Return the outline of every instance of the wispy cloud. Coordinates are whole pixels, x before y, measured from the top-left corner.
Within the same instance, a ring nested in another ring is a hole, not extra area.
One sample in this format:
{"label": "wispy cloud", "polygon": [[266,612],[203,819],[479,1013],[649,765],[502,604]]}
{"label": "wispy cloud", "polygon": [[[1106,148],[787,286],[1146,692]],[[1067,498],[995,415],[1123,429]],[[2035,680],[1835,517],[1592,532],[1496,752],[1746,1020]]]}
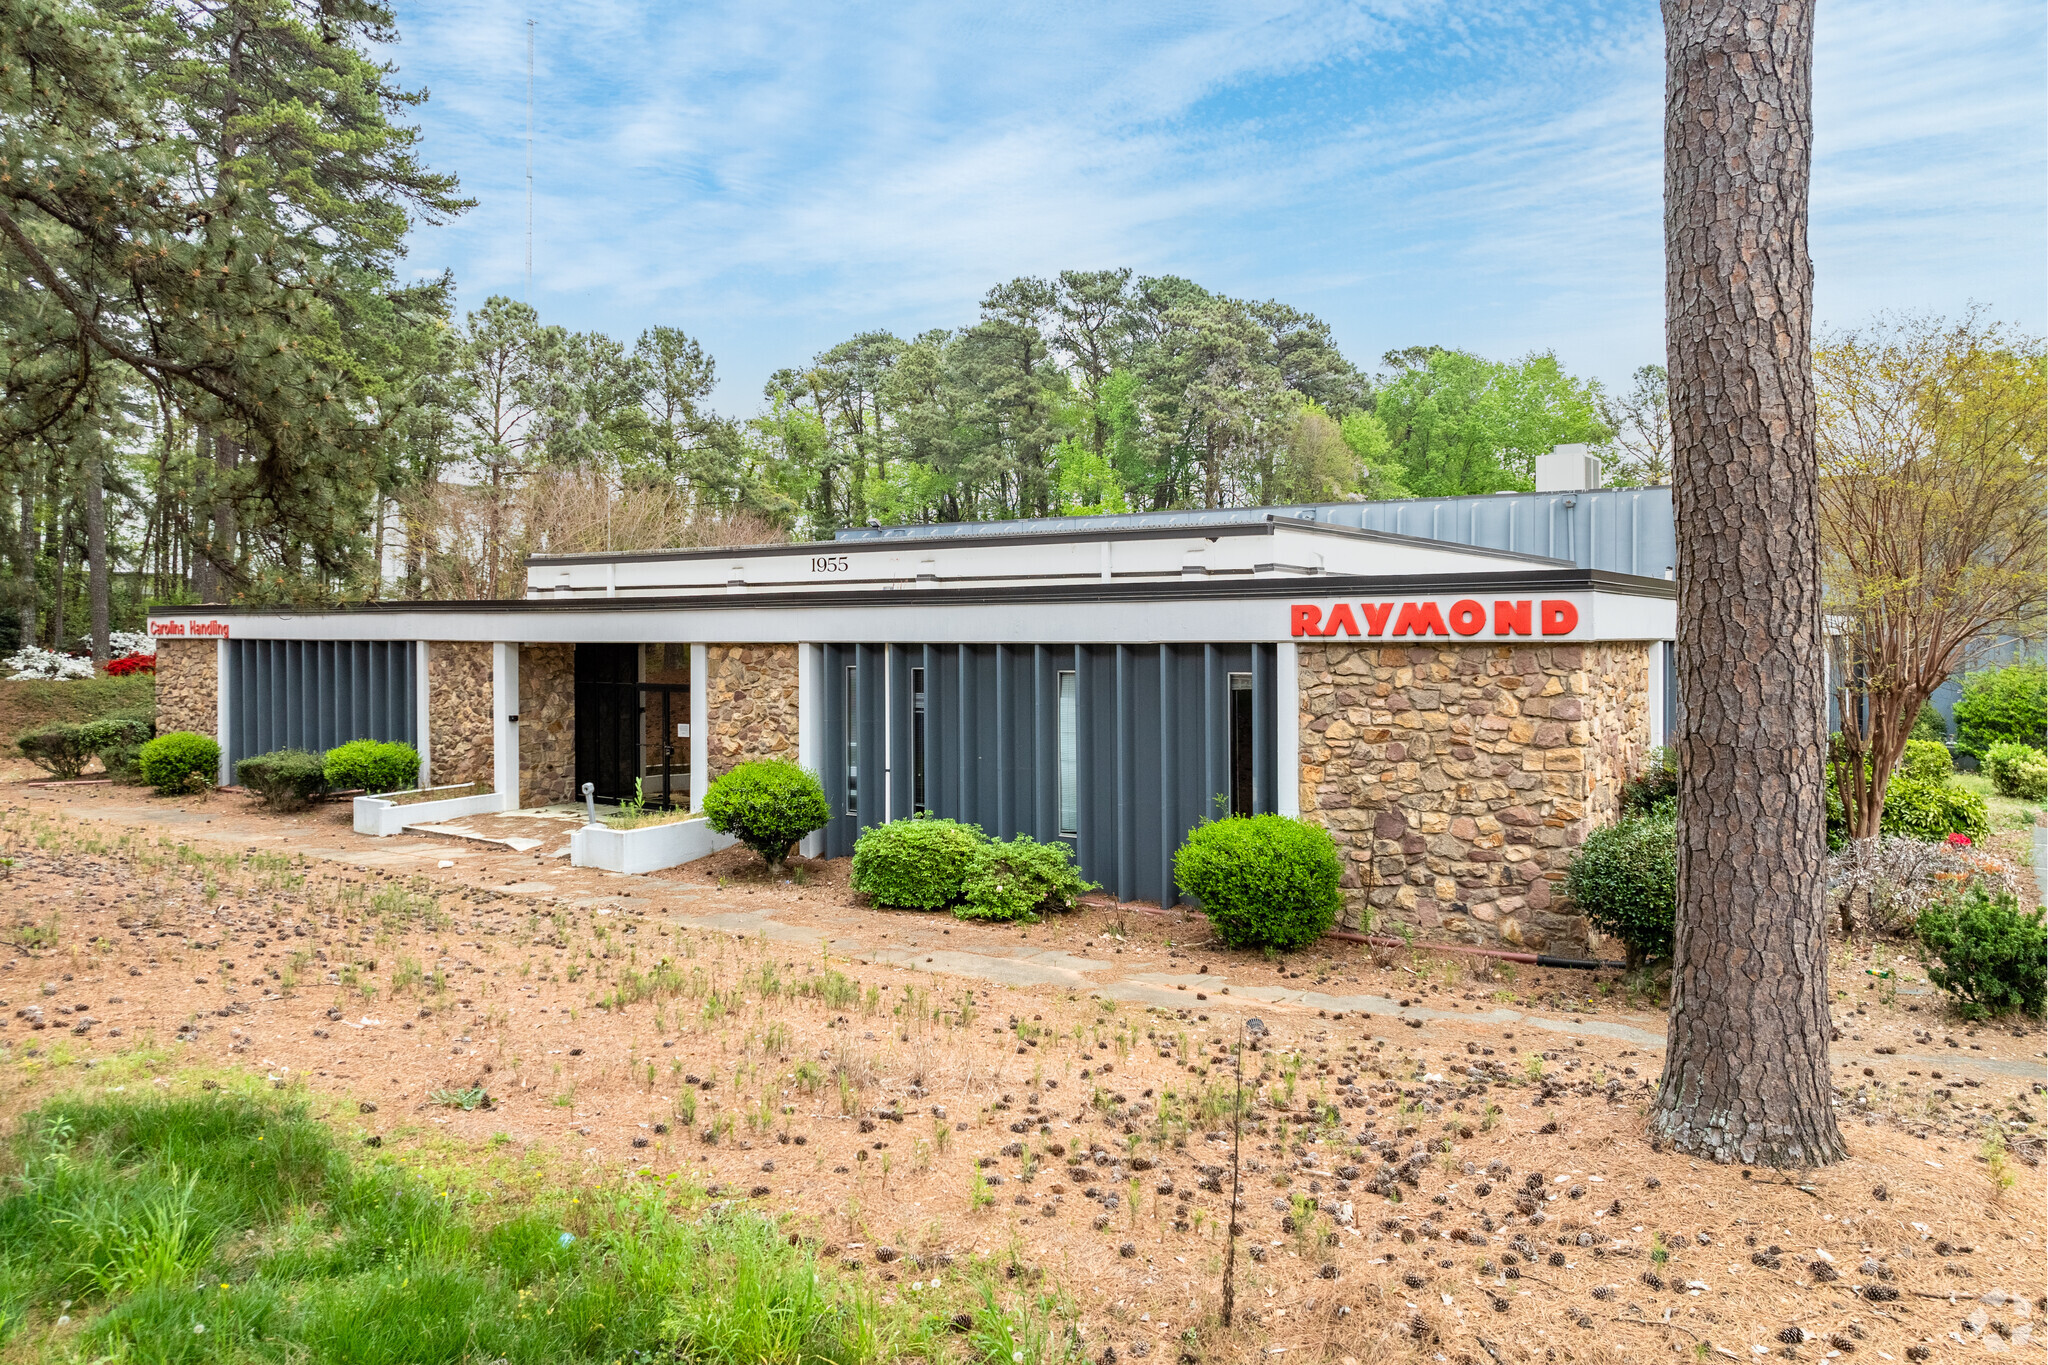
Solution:
{"label": "wispy cloud", "polygon": [[[1653,12],[1634,4],[1464,6],[1428,0],[1260,0],[1175,5],[870,6],[716,3],[689,8],[606,0],[535,11],[538,122],[534,301],[549,319],[629,336],[659,321],[691,329],[721,358],[723,407],[750,411],[765,374],[870,326],[907,332],[968,321],[987,286],[1018,274],[1114,264],[1187,275],[1227,292],[1284,299],[1327,317],[1355,359],[1422,340],[1504,354],[1554,347],[1575,367],[1614,378],[1661,353],[1661,39]],[[1894,0],[1833,0],[1821,13],[1813,235],[1824,318],[1848,322],[1890,303],[1955,309],[1974,297],[2030,329],[2042,326],[2045,141],[2038,113],[2044,28],[2039,6],[1971,0],[1929,8]],[[424,113],[428,156],[461,174],[479,210],[414,242],[421,268],[454,267],[466,301],[524,289],[526,13],[474,0],[401,8],[403,72],[435,92]]]}

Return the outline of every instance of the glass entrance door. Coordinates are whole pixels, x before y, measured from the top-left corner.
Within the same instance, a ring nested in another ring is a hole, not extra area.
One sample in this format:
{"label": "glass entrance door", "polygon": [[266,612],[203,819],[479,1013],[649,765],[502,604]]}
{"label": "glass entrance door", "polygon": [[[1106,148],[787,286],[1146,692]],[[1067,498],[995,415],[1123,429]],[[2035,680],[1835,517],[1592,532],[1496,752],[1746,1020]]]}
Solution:
{"label": "glass entrance door", "polygon": [[641,721],[642,792],[646,804],[667,807],[688,807],[690,796],[689,686],[685,685],[643,683],[638,686]]}

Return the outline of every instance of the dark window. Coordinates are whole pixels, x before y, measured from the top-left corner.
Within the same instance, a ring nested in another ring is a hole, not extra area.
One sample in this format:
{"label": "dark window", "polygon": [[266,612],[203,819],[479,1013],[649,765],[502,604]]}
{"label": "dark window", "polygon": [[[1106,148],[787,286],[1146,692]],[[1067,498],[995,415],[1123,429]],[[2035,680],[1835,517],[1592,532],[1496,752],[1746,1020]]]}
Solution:
{"label": "dark window", "polygon": [[846,801],[846,814],[852,816],[858,815],[858,712],[856,702],[857,667],[849,664],[845,669],[845,682],[843,712],[847,780]]}
{"label": "dark window", "polygon": [[923,667],[910,669],[912,700],[912,810],[916,815],[927,812],[925,775],[926,745],[926,672]]}
{"label": "dark window", "polygon": [[1070,837],[1077,835],[1078,821],[1078,730],[1076,672],[1060,671],[1057,675],[1057,757],[1059,834]]}
{"label": "dark window", "polygon": [[1253,813],[1253,759],[1254,737],[1252,675],[1248,673],[1229,673],[1228,680],[1230,815],[1247,817]]}

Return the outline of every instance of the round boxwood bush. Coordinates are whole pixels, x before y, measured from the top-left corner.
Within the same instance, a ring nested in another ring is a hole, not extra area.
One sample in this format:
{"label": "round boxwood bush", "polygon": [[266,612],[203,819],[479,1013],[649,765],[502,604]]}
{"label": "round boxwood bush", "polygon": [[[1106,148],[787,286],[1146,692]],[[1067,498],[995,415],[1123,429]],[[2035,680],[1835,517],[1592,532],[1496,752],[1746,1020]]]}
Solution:
{"label": "round boxwood bush", "polygon": [[712,829],[736,838],[763,858],[772,873],[779,873],[790,848],[801,838],[826,824],[832,813],[817,775],[792,762],[778,758],[742,763],[710,783],[702,807]]}
{"label": "round boxwood bush", "polygon": [[2037,801],[2048,800],[2048,752],[2014,741],[2002,741],[1987,748],[1982,760],[1983,770],[2001,795],[2017,799]]}
{"label": "round boxwood bush", "polygon": [[1175,855],[1174,872],[1178,888],[1200,902],[1219,938],[1232,947],[1290,949],[1318,938],[1333,925],[1340,903],[1341,863],[1332,837],[1321,826],[1277,814],[1227,818],[1195,827]]}
{"label": "round boxwood bush", "polygon": [[303,810],[312,799],[327,790],[323,756],[302,750],[285,749],[243,759],[234,766],[238,783],[260,797],[266,806],[279,811]]}
{"label": "round boxwood bush", "polygon": [[416,782],[420,764],[419,753],[410,744],[362,739],[348,742],[326,751],[323,764],[324,779],[331,789],[343,791],[357,789],[372,793],[410,789]]}
{"label": "round boxwood bush", "polygon": [[1917,780],[1944,782],[1954,775],[1953,758],[1946,744],[1935,740],[1909,739],[1903,747],[1898,770]]}
{"label": "round boxwood bush", "polygon": [[1958,749],[1981,758],[1999,741],[2019,742],[2036,748],[2048,747],[2048,665],[2035,660],[1977,673],[1966,679],[1953,709]]}
{"label": "round boxwood bush", "polygon": [[963,879],[962,903],[955,908],[955,915],[961,919],[997,921],[1035,920],[1043,910],[1072,910],[1079,896],[1096,885],[1085,881],[1071,863],[1069,847],[1063,842],[1041,843],[1022,832],[1011,840],[986,842],[974,847]]}
{"label": "round boxwood bush", "polygon": [[1627,819],[1594,831],[1585,840],[1568,868],[1566,885],[1569,896],[1594,927],[1624,943],[1630,970],[1640,969],[1650,958],[1669,957],[1672,949],[1676,902],[1675,812],[1669,811]]}
{"label": "round boxwood bush", "polygon": [[220,747],[212,738],[192,732],[172,732],[157,737],[142,745],[137,756],[137,767],[145,781],[163,795],[178,795],[206,790],[214,785],[219,770]]}
{"label": "round boxwood bush", "polygon": [[894,821],[862,830],[856,841],[851,864],[851,887],[881,906],[914,909],[938,909],[959,899],[970,861],[986,839],[980,828],[947,819],[919,817]]}

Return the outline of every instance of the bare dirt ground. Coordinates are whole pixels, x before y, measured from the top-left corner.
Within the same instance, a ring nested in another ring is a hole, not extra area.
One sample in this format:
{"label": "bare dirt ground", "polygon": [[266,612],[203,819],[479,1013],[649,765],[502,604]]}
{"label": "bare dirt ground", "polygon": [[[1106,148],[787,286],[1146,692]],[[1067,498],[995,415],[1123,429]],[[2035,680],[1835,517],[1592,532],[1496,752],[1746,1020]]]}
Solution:
{"label": "bare dirt ground", "polygon": [[[914,1294],[954,1256],[995,1256],[1071,1295],[1093,1359],[1530,1360],[2042,1356],[2044,1039],[2040,1026],[1968,1026],[1948,1016],[1902,946],[1840,947],[1834,963],[1837,1093],[1853,1159],[1819,1172],[1756,1173],[1699,1164],[1652,1147],[1643,1121],[1663,1054],[1662,1006],[1613,972],[1547,972],[1333,942],[1273,959],[1221,950],[1197,917],[1108,904],[1021,929],[865,908],[846,890],[844,863],[802,865],[800,880],[769,884],[742,851],[655,877],[621,877],[569,868],[548,839],[525,852],[462,838],[359,838],[340,804],[274,817],[234,793],[175,801],[103,786],[7,789],[1,800],[0,1096],[11,1118],[59,1088],[250,1075],[309,1095],[379,1148],[525,1160],[572,1182],[672,1173],[783,1216],[835,1263],[889,1295]],[[1235,1328],[1218,1323],[1232,1156],[1225,1128],[1236,1061],[1259,1100],[1242,1142]]]}

